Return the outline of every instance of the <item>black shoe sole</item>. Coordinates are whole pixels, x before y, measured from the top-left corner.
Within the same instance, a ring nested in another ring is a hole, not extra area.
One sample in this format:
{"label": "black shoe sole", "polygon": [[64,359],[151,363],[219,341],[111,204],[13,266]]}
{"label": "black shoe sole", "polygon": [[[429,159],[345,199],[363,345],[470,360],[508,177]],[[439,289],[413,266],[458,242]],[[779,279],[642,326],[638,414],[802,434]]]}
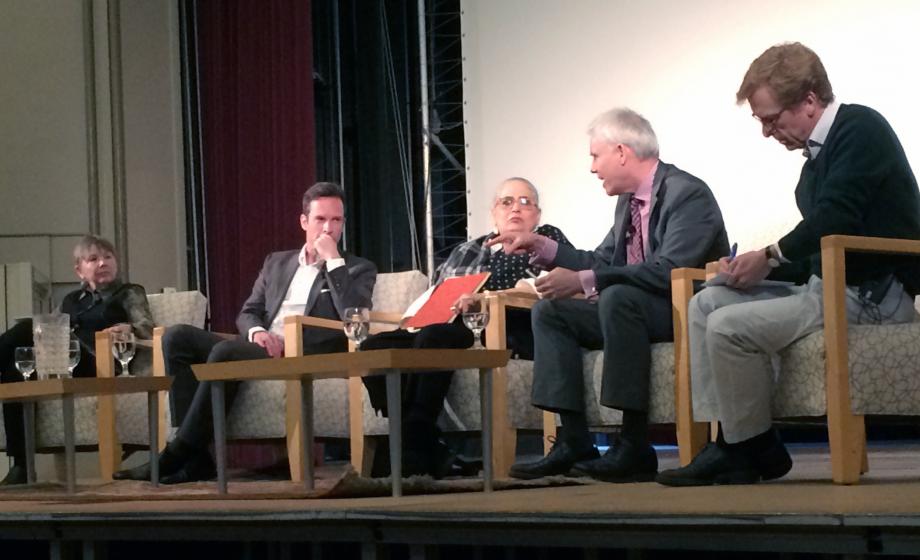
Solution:
{"label": "black shoe sole", "polygon": [[604,482],[613,483],[629,483],[648,482],[655,481],[658,474],[657,471],[641,473],[635,473],[623,476],[613,476],[603,473],[591,473],[575,468],[570,471],[570,476],[585,477]]}
{"label": "black shoe sole", "polygon": [[711,486],[714,485],[742,485],[758,483],[762,477],[757,473],[749,471],[734,471],[736,472],[723,473],[710,480],[676,477],[662,476],[664,473],[658,475],[654,480],[660,484],[668,486],[679,487]]}
{"label": "black shoe sole", "polygon": [[784,463],[768,469],[759,469],[761,479],[765,481],[774,480],[783,477],[791,470],[793,463],[790,457],[788,461],[784,461]]}
{"label": "black shoe sole", "polygon": [[534,480],[551,476],[570,476],[571,469],[564,472],[554,473],[533,473],[516,471],[512,468],[509,472],[510,477],[523,480]]}

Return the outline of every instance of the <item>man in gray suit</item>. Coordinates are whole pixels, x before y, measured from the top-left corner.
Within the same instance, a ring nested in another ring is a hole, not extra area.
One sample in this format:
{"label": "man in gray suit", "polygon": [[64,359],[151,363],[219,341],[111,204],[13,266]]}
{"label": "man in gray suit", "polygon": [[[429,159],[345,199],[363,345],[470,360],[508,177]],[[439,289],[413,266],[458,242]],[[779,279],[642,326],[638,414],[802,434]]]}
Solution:
{"label": "man in gray suit", "polygon": [[[191,364],[282,357],[284,353],[283,320],[290,315],[305,315],[340,320],[346,307],[370,307],[377,267],[368,260],[339,253],[338,246],[344,223],[344,191],[333,183],[317,183],[305,192],[300,223],[307,240],[301,249],[269,254],[237,319],[240,337],[230,339],[187,325],[177,325],[166,330],[163,343],[166,373],[174,378],[171,392],[174,416],[179,422],[178,432],[159,457],[161,483],[170,484],[213,478],[214,465],[207,446],[214,437],[209,383],[198,383],[191,369]],[[347,343],[343,332],[306,326],[303,339],[304,354],[347,351]],[[115,473],[115,479],[150,480],[149,464]],[[229,382],[226,387],[226,409],[230,410],[238,384]]]}
{"label": "man in gray suit", "polygon": [[[704,181],[658,159],[658,142],[649,121],[630,109],[618,108],[599,115],[589,127],[592,170],[601,180],[608,196],[618,196],[614,225],[595,251],[567,248],[534,234],[519,234],[496,240],[510,249],[532,251],[535,263],[553,269],[535,283],[542,300],[533,307],[532,320],[535,342],[533,405],[562,415],[562,435],[548,455],[537,462],[514,464],[510,476],[527,479],[570,472],[612,482],[652,480],[657,472],[657,457],[648,440],[649,375],[652,343],[673,340],[670,270],[680,267],[698,267],[729,252],[727,237],[718,204]],[[623,410],[623,426],[619,440],[600,458],[589,434],[585,413],[582,349],[604,349],[601,405]]]}

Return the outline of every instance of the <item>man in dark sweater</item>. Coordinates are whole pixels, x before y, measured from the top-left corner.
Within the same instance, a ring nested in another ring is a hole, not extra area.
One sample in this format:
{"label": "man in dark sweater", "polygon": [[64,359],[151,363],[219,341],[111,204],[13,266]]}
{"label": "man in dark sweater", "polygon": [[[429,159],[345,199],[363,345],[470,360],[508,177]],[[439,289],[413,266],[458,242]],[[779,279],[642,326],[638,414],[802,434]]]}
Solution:
{"label": "man in dark sweater", "polygon": [[[660,473],[657,479],[662,484],[683,486],[722,483],[749,483],[781,477],[791,469],[792,460],[772,427],[770,396],[775,378],[771,358],[800,338],[823,328],[823,303],[820,255],[820,238],[833,234],[920,239],[920,192],[897,136],[882,115],[866,106],[837,104],[823,65],[815,53],[799,43],[772,46],[752,63],[737,94],[738,103],[748,102],[766,137],[773,137],[789,150],[804,150],[806,160],[794,195],[803,220],[790,232],[768,247],[720,261],[720,271],[726,275],[726,286],[707,288],[691,300],[689,315],[694,419],[721,421],[719,440],[706,448],[686,467]],[[917,315],[912,303],[916,280],[911,261],[892,256],[847,254],[847,319],[852,323],[901,323],[914,321]],[[786,287],[758,286],[766,278],[793,280],[797,285]]]}

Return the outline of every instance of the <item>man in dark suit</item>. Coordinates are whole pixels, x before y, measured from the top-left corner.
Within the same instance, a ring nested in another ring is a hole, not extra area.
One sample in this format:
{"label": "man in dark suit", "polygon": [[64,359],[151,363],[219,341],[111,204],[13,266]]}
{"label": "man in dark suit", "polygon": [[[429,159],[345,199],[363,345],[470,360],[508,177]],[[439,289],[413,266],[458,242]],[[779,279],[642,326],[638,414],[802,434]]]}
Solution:
{"label": "man in dark suit", "polygon": [[[729,252],[727,237],[718,205],[705,182],[669,164],[659,161],[657,140],[649,122],[634,111],[620,108],[599,115],[589,127],[592,170],[601,180],[608,196],[619,196],[614,225],[594,252],[566,247],[534,234],[506,236],[493,241],[505,243],[508,250],[526,250],[536,253],[535,262],[553,269],[535,283],[542,300],[533,308],[532,319],[535,341],[533,405],[562,415],[562,436],[547,456],[536,462],[515,464],[510,475],[524,479],[568,473],[574,466],[578,472],[601,480],[617,482],[651,480],[657,472],[657,457],[648,440],[648,410],[651,343],[673,340],[670,280],[673,267],[698,267]],[[623,411],[623,429],[619,441],[601,458],[591,442],[585,415],[582,357],[582,348],[605,350],[601,404]]]}
{"label": "man in dark suit", "polygon": [[[338,246],[344,223],[344,191],[333,183],[317,183],[305,192],[300,223],[307,239],[302,249],[269,254],[237,319],[240,337],[231,339],[187,325],[180,325],[167,329],[163,341],[166,373],[174,378],[171,393],[174,413],[179,423],[178,433],[159,457],[161,483],[168,484],[206,479],[213,476],[215,468],[207,446],[214,437],[209,383],[198,383],[191,369],[191,364],[280,357],[284,355],[283,321],[286,316],[303,314],[330,319],[341,319],[346,307],[370,307],[376,272],[376,266],[368,260],[339,253]],[[343,332],[307,326],[304,330],[304,354],[347,351],[347,342]],[[149,464],[115,473],[117,479],[149,480]],[[238,384],[229,382],[226,389],[227,411],[231,406]]]}
{"label": "man in dark suit", "polygon": [[[837,103],[823,64],[814,52],[797,42],[770,47],[751,64],[736,95],[738,103],[748,102],[764,136],[774,138],[789,150],[804,150],[806,160],[794,195],[803,220],[790,232],[770,246],[719,261],[727,285],[704,289],[690,301],[689,324],[694,413],[695,420],[720,420],[721,427],[717,442],[709,445],[686,467],[662,472],[657,479],[662,484],[678,486],[750,483],[782,477],[791,469],[792,460],[772,426],[771,397],[775,374],[770,358],[799,339],[823,327],[823,297],[819,243],[823,236],[835,234],[920,239],[920,192],[904,152],[893,130],[881,115],[868,107]],[[891,256],[848,254],[846,258],[846,311],[850,323],[896,323],[916,320],[913,304],[917,276],[910,261]],[[757,286],[766,277],[794,280],[798,285],[783,287]]]}

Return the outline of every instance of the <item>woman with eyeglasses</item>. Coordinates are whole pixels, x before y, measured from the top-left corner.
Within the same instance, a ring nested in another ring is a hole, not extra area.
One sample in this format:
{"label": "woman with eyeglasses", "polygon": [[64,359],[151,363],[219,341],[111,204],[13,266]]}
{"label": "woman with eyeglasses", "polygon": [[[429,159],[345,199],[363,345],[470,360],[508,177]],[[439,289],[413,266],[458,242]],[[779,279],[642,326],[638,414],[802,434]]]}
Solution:
{"label": "woman with eyeglasses", "polygon": [[[78,242],[73,251],[74,270],[81,283],[81,287],[65,295],[57,311],[69,315],[73,334],[80,340],[81,358],[72,372],[75,377],[95,377],[95,333],[102,330],[132,332],[139,338],[149,339],[152,335],[153,323],[144,288],[140,285],[121,282],[118,276],[118,266],[114,246],[108,240],[88,234]],[[3,406],[7,453],[12,460],[11,468],[0,485],[23,484],[26,480],[24,433],[22,404],[5,402]],[[23,376],[15,367],[14,348],[33,346],[32,319],[23,319],[0,336],[0,383],[23,381]]]}
{"label": "woman with eyeglasses", "polygon": [[[529,263],[530,254],[506,254],[500,246],[486,248],[485,243],[498,235],[515,232],[532,231],[566,245],[572,245],[559,229],[550,225],[540,225],[539,194],[532,183],[524,178],[512,177],[502,182],[498,187],[491,211],[495,231],[457,246],[436,272],[434,286],[446,278],[469,275],[487,271],[491,273],[485,285],[484,290],[501,290],[513,288],[520,280],[535,277],[541,272]],[[456,457],[441,440],[437,422],[451,382],[452,373],[447,372],[436,375],[418,374],[404,374],[402,379],[403,397],[403,475],[426,474],[439,478],[449,474]],[[361,345],[362,350],[397,348],[468,348],[474,345],[474,336],[458,316],[453,322],[427,326],[414,332],[399,329],[370,336]],[[533,360],[533,340],[529,310],[511,309],[506,314],[507,346],[515,357]],[[376,377],[363,377],[373,408],[386,414],[385,379]],[[413,304],[407,312],[406,320],[420,306]],[[457,302],[459,307],[473,294],[466,294]],[[433,288],[416,301],[427,298]]]}

